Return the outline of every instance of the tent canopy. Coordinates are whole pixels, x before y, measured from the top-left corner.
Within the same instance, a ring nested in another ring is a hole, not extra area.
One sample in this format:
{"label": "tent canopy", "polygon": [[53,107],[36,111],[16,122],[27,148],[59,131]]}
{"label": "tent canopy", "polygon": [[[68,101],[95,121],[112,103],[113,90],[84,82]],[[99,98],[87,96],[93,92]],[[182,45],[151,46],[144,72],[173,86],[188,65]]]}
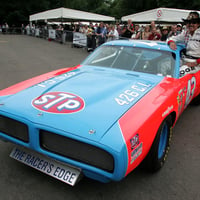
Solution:
{"label": "tent canopy", "polygon": [[[170,23],[183,22],[182,19],[183,18],[185,19],[192,10],[177,9],[171,8],[161,8],[163,7],[155,9],[154,9],[130,15],[124,16],[122,17],[122,21],[126,21],[129,19],[130,19],[134,22],[142,23],[154,21],[159,22],[168,22]],[[200,13],[199,10],[198,12]]]}
{"label": "tent canopy", "polygon": [[115,18],[113,17],[97,14],[82,11],[71,9],[65,8],[61,7],[63,8],[60,8],[49,10],[31,15],[29,16],[29,20],[30,22],[35,21],[47,21],[45,22],[51,21],[58,22],[73,21],[77,21],[81,20],[86,21],[115,21]]}

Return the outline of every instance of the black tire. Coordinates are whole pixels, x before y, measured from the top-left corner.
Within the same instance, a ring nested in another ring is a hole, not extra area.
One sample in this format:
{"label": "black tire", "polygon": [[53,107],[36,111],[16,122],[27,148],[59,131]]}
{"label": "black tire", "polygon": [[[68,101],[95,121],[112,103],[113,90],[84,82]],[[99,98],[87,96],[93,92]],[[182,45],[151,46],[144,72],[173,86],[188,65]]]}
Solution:
{"label": "black tire", "polygon": [[166,159],[169,151],[171,138],[172,136],[172,120],[171,116],[168,116],[162,123],[159,128],[157,132],[156,136],[150,150],[148,154],[144,160],[142,164],[143,168],[150,172],[156,172],[162,167],[165,162]]}
{"label": "black tire", "polygon": [[196,105],[196,106],[200,105],[200,94],[194,98],[191,102],[190,104],[192,105]]}

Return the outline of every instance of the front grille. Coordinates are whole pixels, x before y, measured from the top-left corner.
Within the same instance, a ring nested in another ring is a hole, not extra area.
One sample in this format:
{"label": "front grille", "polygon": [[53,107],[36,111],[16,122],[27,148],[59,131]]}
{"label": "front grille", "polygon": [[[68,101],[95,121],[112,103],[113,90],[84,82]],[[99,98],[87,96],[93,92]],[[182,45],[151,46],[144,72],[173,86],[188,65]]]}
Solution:
{"label": "front grille", "polygon": [[59,155],[75,160],[101,169],[109,172],[113,172],[114,168],[114,160],[112,155],[106,151],[97,147],[75,140],[66,137],[50,132],[42,130],[40,130],[40,142],[41,148]]}
{"label": "front grille", "polygon": [[27,125],[16,120],[0,115],[0,132],[2,132],[2,133],[15,138],[21,140],[25,142],[28,142],[29,140],[28,129]]}

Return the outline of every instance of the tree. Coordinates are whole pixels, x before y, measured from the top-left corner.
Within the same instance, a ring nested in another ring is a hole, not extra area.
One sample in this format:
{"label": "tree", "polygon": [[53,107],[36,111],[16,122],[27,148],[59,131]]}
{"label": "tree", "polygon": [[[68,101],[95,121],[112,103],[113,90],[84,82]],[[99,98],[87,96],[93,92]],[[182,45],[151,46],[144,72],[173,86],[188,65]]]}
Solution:
{"label": "tree", "polygon": [[200,0],[191,0],[188,5],[188,0],[181,0],[183,1],[175,0],[139,0],[141,1],[135,0],[36,0],[32,1],[22,0],[2,0],[0,8],[0,24],[7,22],[9,24],[15,24],[19,25],[22,23],[28,23],[29,15],[50,9],[53,9],[61,7],[71,8],[101,14],[112,16],[118,18],[116,19],[121,19],[122,16],[132,14],[143,11],[160,7],[176,8],[183,9],[187,9],[194,10],[200,8]]}

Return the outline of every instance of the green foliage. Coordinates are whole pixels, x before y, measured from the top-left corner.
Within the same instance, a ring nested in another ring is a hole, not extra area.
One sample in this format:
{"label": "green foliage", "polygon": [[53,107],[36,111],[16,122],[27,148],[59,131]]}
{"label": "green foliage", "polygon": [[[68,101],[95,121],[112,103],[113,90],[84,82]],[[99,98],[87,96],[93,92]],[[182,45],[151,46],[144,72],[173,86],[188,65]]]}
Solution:
{"label": "green foliage", "polygon": [[188,5],[188,0],[181,0],[183,1],[176,0],[139,0],[141,1],[135,0],[36,0],[32,1],[22,0],[2,0],[0,8],[0,24],[7,22],[9,25],[13,24],[17,25],[21,25],[23,23],[28,23],[29,15],[46,10],[51,9],[62,7],[70,8],[101,14],[115,17],[119,20],[122,16],[132,14],[143,11],[160,7],[187,9],[195,10],[200,8],[200,0],[191,0]]}

